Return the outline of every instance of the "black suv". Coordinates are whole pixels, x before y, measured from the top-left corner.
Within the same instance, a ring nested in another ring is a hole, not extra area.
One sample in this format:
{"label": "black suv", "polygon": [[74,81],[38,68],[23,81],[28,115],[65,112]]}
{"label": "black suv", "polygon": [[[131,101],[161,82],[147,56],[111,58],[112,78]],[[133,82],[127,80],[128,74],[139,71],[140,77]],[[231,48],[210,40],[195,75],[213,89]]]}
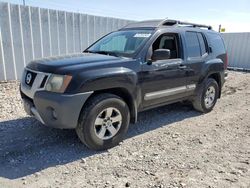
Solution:
{"label": "black suv", "polygon": [[93,44],[80,54],[46,58],[30,62],[25,69],[21,83],[21,94],[26,112],[34,116],[41,122],[46,125],[58,128],[64,128],[75,129],[81,141],[92,149],[98,150],[110,148],[118,144],[123,138],[128,128],[130,122],[136,123],[138,112],[179,101],[191,101],[195,109],[204,113],[210,112],[221,95],[221,89],[226,79],[227,56],[224,43],[219,33],[213,31],[210,26],[195,24],[168,19],[166,20],[155,20],[132,23],[121,29],[105,36]]}

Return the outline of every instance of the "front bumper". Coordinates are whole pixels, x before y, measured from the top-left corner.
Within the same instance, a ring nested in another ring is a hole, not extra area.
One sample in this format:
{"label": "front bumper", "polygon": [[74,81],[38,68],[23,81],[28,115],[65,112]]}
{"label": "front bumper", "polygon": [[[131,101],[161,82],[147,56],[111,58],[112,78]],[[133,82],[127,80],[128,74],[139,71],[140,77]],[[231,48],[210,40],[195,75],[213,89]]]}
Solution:
{"label": "front bumper", "polygon": [[24,108],[26,112],[30,115],[32,115],[43,124],[56,128],[67,129],[71,129],[76,128],[78,121],[79,116],[84,103],[85,103],[88,98],[93,92],[80,93],[72,95],[62,94],[45,91],[38,91],[34,93],[33,99],[28,97],[22,90],[21,86],[21,93],[24,103]]}

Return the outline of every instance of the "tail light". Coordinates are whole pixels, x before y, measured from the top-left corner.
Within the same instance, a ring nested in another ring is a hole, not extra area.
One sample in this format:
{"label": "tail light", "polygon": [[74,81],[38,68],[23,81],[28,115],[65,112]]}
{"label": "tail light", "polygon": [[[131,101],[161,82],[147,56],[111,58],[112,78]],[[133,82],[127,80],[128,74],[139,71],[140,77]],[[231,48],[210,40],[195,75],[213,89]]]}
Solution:
{"label": "tail light", "polygon": [[228,65],[228,54],[226,52],[226,55],[224,65],[225,71],[227,69]]}

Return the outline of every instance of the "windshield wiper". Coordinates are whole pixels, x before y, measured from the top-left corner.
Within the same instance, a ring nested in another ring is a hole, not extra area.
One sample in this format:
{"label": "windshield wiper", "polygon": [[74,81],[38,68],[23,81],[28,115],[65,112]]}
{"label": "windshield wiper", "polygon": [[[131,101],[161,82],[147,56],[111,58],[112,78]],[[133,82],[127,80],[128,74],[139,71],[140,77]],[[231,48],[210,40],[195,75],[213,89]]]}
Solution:
{"label": "windshield wiper", "polygon": [[88,51],[88,50],[85,52],[91,53],[95,53],[100,54],[109,55],[117,57],[119,56],[114,52],[108,51]]}

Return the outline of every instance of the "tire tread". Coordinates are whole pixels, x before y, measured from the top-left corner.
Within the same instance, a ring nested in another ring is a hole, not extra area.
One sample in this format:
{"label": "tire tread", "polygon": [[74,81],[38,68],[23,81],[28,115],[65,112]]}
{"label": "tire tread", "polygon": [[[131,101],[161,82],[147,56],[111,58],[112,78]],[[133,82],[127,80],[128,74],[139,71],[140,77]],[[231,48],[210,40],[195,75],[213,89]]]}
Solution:
{"label": "tire tread", "polygon": [[[214,107],[213,105],[211,109],[207,109],[202,106],[203,94],[204,90],[204,88],[205,90],[210,83],[215,83],[217,85],[217,89],[218,87],[219,89],[218,84],[215,79],[211,78],[208,78],[203,84],[201,88],[198,90],[197,95],[193,101],[192,102],[194,109],[200,112],[205,113],[210,112],[213,108]],[[217,100],[218,96],[218,93],[217,95],[215,100]],[[219,92],[218,90],[217,93]],[[216,104],[216,101],[215,102]]]}

